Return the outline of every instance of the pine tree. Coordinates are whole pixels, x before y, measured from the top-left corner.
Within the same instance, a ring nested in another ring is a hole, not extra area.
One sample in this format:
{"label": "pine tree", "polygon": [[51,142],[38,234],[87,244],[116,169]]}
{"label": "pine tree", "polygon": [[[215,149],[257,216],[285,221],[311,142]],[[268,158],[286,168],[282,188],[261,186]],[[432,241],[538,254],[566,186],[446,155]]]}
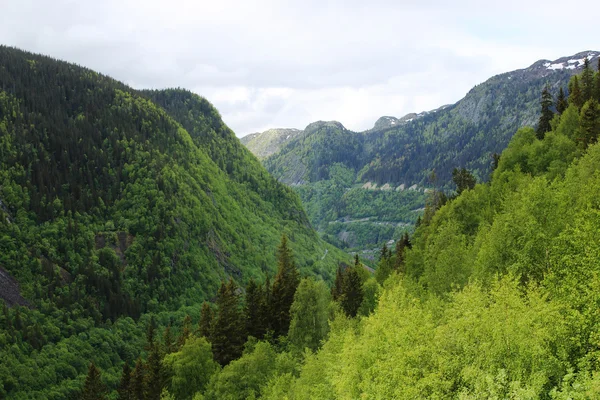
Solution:
{"label": "pine tree", "polygon": [[175,346],[173,335],[172,332],[172,326],[170,322],[169,324],[165,329],[164,333],[163,334],[163,345],[164,353],[166,354],[170,354],[176,351]]}
{"label": "pine tree", "polygon": [[594,84],[595,84],[594,97],[599,103],[600,101],[600,56],[598,59],[598,71],[595,75]]}
{"label": "pine tree", "polygon": [[106,399],[106,395],[107,389],[101,379],[101,373],[99,369],[97,369],[93,362],[89,364],[88,372],[80,398],[83,400],[102,400]]}
{"label": "pine tree", "polygon": [[592,99],[594,90],[594,79],[593,72],[590,66],[587,56],[584,60],[584,65],[583,70],[581,74],[581,87],[583,99],[582,100],[582,104],[589,100]]}
{"label": "pine tree", "polygon": [[145,370],[141,357],[137,361],[134,369],[131,375],[131,387],[132,399],[137,400],[145,400],[144,382]]}
{"label": "pine tree", "polygon": [[404,253],[406,248],[411,248],[411,245],[408,234],[409,233],[405,232],[400,240],[397,241],[395,251],[394,270],[401,272],[404,272]]}
{"label": "pine tree", "polygon": [[569,83],[569,97],[568,99],[569,103],[574,105],[580,109],[583,105],[583,97],[579,83],[579,80],[576,74],[571,79]]}
{"label": "pine tree", "polygon": [[553,111],[551,109],[553,105],[553,100],[551,95],[549,91],[549,87],[546,85],[542,91],[541,104],[541,114],[538,122],[538,126],[536,130],[536,136],[539,140],[543,140],[546,133],[552,129],[550,123],[554,115]]}
{"label": "pine tree", "polygon": [[263,324],[262,315],[262,311],[264,299],[264,294],[261,286],[256,283],[252,278],[246,288],[245,304],[244,313],[246,317],[248,335],[249,335],[261,340],[266,332],[266,328]]}
{"label": "pine tree", "polygon": [[581,110],[580,119],[580,123],[581,137],[578,139],[583,143],[584,148],[597,141],[600,134],[600,104],[595,100],[590,100],[585,104]]}
{"label": "pine tree", "polygon": [[183,324],[182,331],[177,341],[177,347],[178,349],[182,347],[185,343],[185,342],[190,335],[191,333],[191,329],[192,321],[190,316],[186,315],[184,319]]}
{"label": "pine tree", "polygon": [[[362,281],[358,272],[358,268],[362,268],[358,262],[353,267],[347,268],[344,274],[342,289],[342,295],[340,299],[340,305],[347,315],[354,318],[357,314],[363,299]],[[359,260],[357,256],[355,260]]]}
{"label": "pine tree", "polygon": [[132,391],[131,378],[131,369],[128,363],[126,361],[123,366],[122,373],[119,385],[117,389],[118,396],[117,399],[120,400],[132,400],[134,399]]}
{"label": "pine tree", "polygon": [[562,87],[559,89],[559,93],[557,98],[556,107],[558,113],[561,114],[567,109],[568,105],[568,101],[565,95],[563,88]]}
{"label": "pine tree", "polygon": [[211,325],[213,318],[213,314],[212,309],[209,304],[209,303],[205,301],[202,306],[200,319],[198,323],[199,327],[198,326],[198,331],[199,335],[204,337],[208,340],[210,340]]}
{"label": "pine tree", "polygon": [[[340,298],[342,294],[342,288],[344,276],[343,267],[342,265],[339,265],[336,272],[336,277],[334,283],[331,290],[332,299],[335,301],[339,301]],[[358,255],[355,256],[358,257]]]}
{"label": "pine tree", "polygon": [[217,302],[217,312],[211,327],[211,342],[215,361],[223,366],[242,355],[243,347],[246,340],[244,315],[241,309],[239,300],[238,289],[231,277],[227,284],[223,283],[218,291]]}
{"label": "pine tree", "polygon": [[452,173],[452,177],[453,181],[457,187],[457,194],[459,195],[466,190],[470,190],[474,188],[476,184],[476,180],[474,176],[465,168],[454,168]]}
{"label": "pine tree", "polygon": [[382,284],[389,276],[392,273],[393,267],[391,260],[391,253],[388,249],[386,245],[384,244],[381,251],[379,260],[377,268],[375,272],[375,278],[378,283]]}
{"label": "pine tree", "polygon": [[149,352],[145,370],[144,384],[145,392],[145,400],[160,400],[164,379],[162,365],[162,357],[158,343],[154,343]]}
{"label": "pine tree", "polygon": [[290,321],[290,308],[293,302],[295,292],[300,280],[298,271],[292,257],[292,253],[288,246],[288,241],[286,236],[282,235],[281,243],[278,249],[278,271],[273,284],[272,299],[273,327],[274,335],[276,338],[280,336],[286,336],[288,332]]}
{"label": "pine tree", "polygon": [[146,334],[146,342],[145,349],[148,351],[154,346],[155,338],[156,323],[155,318],[156,317],[152,316],[148,324]]}

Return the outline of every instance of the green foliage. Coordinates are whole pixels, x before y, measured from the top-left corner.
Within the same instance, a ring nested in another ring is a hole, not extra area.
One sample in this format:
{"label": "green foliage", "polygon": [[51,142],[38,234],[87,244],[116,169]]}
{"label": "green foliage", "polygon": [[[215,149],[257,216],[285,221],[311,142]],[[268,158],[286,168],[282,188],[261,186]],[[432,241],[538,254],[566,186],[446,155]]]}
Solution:
{"label": "green foliage", "polygon": [[217,310],[214,320],[211,326],[210,340],[215,360],[223,366],[236,359],[242,354],[243,346],[246,340],[246,325],[236,284],[235,284],[231,278],[227,284],[223,283],[218,293],[216,302]]}
{"label": "green foliage", "polygon": [[[548,85],[542,90],[541,103],[541,112],[536,131],[536,137],[540,140],[544,139],[545,134],[551,130],[551,122],[554,116],[554,114],[551,108],[553,107],[553,100]],[[560,107],[564,107],[563,103]],[[562,87],[561,92],[562,94]]]}
{"label": "green foliage", "polygon": [[296,290],[300,282],[299,274],[294,261],[292,253],[288,246],[288,240],[286,235],[284,234],[281,239],[280,245],[278,249],[278,270],[273,284],[272,293],[272,297],[270,309],[272,314],[271,318],[274,337],[287,336],[291,319],[290,310]]}
{"label": "green foliage", "polygon": [[319,348],[321,343],[326,337],[329,330],[330,296],[329,290],[323,281],[316,281],[312,278],[305,278],[300,283],[296,291],[293,303],[290,310],[291,320],[288,337],[290,342],[300,350],[308,349],[315,351]]}
{"label": "green foliage", "polygon": [[170,381],[169,392],[177,399],[185,400],[192,399],[197,392],[202,392],[207,386],[212,376],[219,370],[219,366],[213,359],[211,346],[204,337],[197,338],[193,336],[189,338],[178,352],[167,355],[164,359],[164,364],[169,371],[172,377]]}
{"label": "green foliage", "polygon": [[84,386],[81,393],[80,398],[83,400],[102,400],[106,399],[105,394],[107,390],[106,387],[102,381],[100,372],[92,362],[88,369],[88,374],[85,380]]}

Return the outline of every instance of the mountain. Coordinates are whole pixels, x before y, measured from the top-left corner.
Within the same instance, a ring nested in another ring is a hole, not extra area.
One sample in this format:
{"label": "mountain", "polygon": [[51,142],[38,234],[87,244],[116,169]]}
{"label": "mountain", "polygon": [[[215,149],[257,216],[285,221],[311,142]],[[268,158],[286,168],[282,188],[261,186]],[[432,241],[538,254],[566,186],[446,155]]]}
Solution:
{"label": "mountain", "polygon": [[287,235],[300,272],[331,279],[339,261],[348,257],[320,239],[312,228],[296,193],[273,178],[237,139],[208,101],[185,90],[138,91],[89,69],[12,48],[0,46],[0,298],[5,299],[0,332],[0,398],[68,398],[81,383],[90,360],[106,371],[108,381],[118,379],[123,360],[131,364],[142,353],[142,342],[125,340],[143,332],[150,314],[161,315],[160,325],[167,325],[189,313],[198,313],[202,301],[213,298],[221,281],[231,277],[241,284],[252,278],[261,280],[277,271],[276,250],[282,234]]}
{"label": "mountain", "polygon": [[[435,187],[448,191],[453,191],[452,170],[457,167],[467,168],[481,181],[486,181],[491,171],[493,155],[502,151],[519,127],[536,125],[539,116],[541,91],[548,84],[554,98],[562,86],[566,91],[570,77],[581,71],[586,56],[594,66],[600,55],[599,51],[586,51],[552,61],[540,60],[526,68],[498,75],[474,87],[461,101],[429,111],[408,114],[401,118],[386,116],[379,118],[373,128],[363,132],[351,132],[337,122],[324,125],[320,122],[311,124],[301,133],[285,142],[279,151],[263,160],[265,167],[281,181],[294,187],[300,194],[314,226],[331,241],[339,245],[350,236],[349,247],[358,247],[382,243],[400,237],[405,227],[410,229],[425,202],[425,192]],[[392,202],[399,204],[405,203],[408,187],[423,194],[415,199],[415,193],[409,193],[411,207],[395,213],[392,219],[379,211],[381,204]],[[335,183],[346,186],[335,196],[329,172],[333,166],[343,166],[351,176],[349,183]],[[332,205],[329,211],[320,210],[323,203]],[[430,179],[435,170],[435,182]],[[361,190],[369,192],[358,195]]]}
{"label": "mountain", "polygon": [[263,159],[273,154],[278,152],[285,143],[299,135],[303,131],[296,129],[270,129],[261,133],[254,133],[247,135],[240,139],[243,144],[259,159]]}

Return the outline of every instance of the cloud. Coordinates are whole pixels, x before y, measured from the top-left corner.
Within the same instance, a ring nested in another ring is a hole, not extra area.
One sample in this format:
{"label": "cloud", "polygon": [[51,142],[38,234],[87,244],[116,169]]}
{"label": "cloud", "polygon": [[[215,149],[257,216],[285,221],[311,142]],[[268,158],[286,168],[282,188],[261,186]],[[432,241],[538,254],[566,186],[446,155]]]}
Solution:
{"label": "cloud", "polygon": [[[303,127],[316,119],[339,120],[352,130],[369,129],[380,115],[400,116],[457,101],[473,86],[498,73],[527,66],[541,58],[552,59],[595,47],[596,12],[577,12],[578,26],[565,26],[565,4],[551,1],[485,3],[470,1],[341,1],[313,0],[286,2],[271,0],[242,1],[222,0],[214,2],[177,0],[105,0],[101,2],[62,0],[1,0],[0,42],[87,66],[139,88],[186,87],[209,99],[220,111],[225,121],[239,136],[271,127]],[[593,2],[578,4],[578,10],[598,10]]]}

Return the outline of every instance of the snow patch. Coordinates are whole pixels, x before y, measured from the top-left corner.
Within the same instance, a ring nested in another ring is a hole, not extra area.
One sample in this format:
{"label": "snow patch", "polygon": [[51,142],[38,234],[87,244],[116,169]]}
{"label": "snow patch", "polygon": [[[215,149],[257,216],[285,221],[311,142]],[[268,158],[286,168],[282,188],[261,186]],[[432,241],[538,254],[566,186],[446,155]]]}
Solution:
{"label": "snow patch", "polygon": [[563,63],[559,63],[555,64],[552,64],[546,68],[549,70],[562,70],[564,67]]}

